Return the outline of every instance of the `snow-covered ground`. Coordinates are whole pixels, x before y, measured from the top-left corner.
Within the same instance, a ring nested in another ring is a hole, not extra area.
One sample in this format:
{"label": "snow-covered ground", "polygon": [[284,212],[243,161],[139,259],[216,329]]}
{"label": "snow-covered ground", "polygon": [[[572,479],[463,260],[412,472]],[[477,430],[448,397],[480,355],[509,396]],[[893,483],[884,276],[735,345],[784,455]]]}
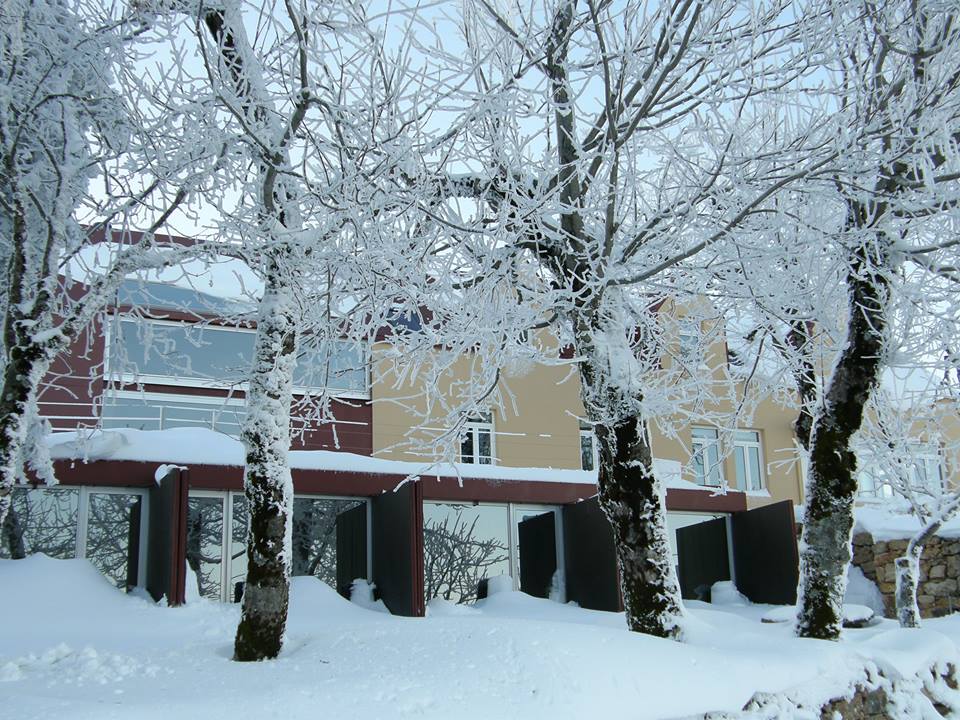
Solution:
{"label": "snow-covered ground", "polygon": [[471,608],[433,601],[426,618],[400,618],[344,600],[315,578],[294,578],[287,642],[278,661],[243,665],[229,660],[239,607],[202,601],[171,609],[115,590],[85,561],[37,557],[0,563],[0,718],[137,719],[338,718],[670,718],[712,710],[738,711],[755,692],[796,690],[825,699],[849,686],[869,660],[888,671],[911,676],[939,660],[956,662],[960,617],[929,621],[923,630],[903,631],[887,620],[867,629],[847,631],[843,643],[793,639],[789,623],[760,623],[771,607],[741,603],[732,593],[723,606],[689,603],[686,644],[626,632],[621,615],[590,611],[512,592],[499,592]]}

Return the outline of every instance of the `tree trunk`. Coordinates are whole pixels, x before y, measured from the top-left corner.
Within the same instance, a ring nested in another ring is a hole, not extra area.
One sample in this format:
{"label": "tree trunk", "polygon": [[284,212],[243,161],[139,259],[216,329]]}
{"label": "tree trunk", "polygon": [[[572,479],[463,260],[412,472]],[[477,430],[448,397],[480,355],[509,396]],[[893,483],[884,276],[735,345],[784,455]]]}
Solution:
{"label": "tree trunk", "polygon": [[923,551],[923,545],[915,545],[911,542],[905,555],[896,559],[896,607],[897,617],[901,627],[906,628],[918,628],[920,624],[920,616],[917,598],[920,559]]}
{"label": "tree trunk", "polygon": [[23,559],[27,556],[23,536],[23,528],[19,521],[18,515],[14,509],[10,507],[7,513],[5,520],[0,523],[2,530],[0,534],[0,542],[6,544],[10,558],[13,559]]}
{"label": "tree trunk", "polygon": [[676,576],[668,541],[665,503],[660,482],[655,477],[652,467],[652,454],[642,422],[636,417],[630,417],[612,427],[598,425],[597,432],[600,461],[598,475],[601,505],[614,531],[623,600],[628,628],[632,631],[680,640],[682,608]]}
{"label": "tree trunk", "polygon": [[[0,391],[0,525],[2,525],[11,506],[13,488],[24,471],[21,455],[27,432],[28,410],[36,388],[49,366],[43,347],[34,343],[8,346],[7,364],[3,372],[3,385]],[[17,337],[18,342],[24,342],[23,338]]]}
{"label": "tree trunk", "polygon": [[[612,424],[599,423],[595,426],[599,455],[598,479],[600,504],[613,530],[628,630],[665,638],[681,639],[680,622],[683,612],[678,583],[669,546],[664,492],[653,471],[653,456],[642,417],[630,415]],[[602,381],[586,363],[581,369],[585,408],[595,407],[596,398],[616,392],[608,386],[596,393],[597,383]],[[624,406],[620,403],[610,402],[611,409]]]}
{"label": "tree trunk", "polygon": [[[851,447],[851,438],[860,428],[865,407],[880,377],[887,324],[886,309],[888,293],[887,250],[861,245],[854,250],[847,278],[849,314],[847,342],[841,349],[826,391],[823,405],[816,414],[810,439],[810,457],[800,558],[800,578],[797,634],[802,637],[838,640],[842,625],[842,604],[846,583],[846,573],[851,557],[851,536],[853,524],[853,508],[857,487],[857,458]],[[852,204],[848,227],[863,228],[869,226],[862,205]],[[877,234],[878,243],[886,242],[882,234]]]}
{"label": "tree trunk", "polygon": [[242,602],[242,613],[236,636],[234,658],[239,661],[255,661],[277,657],[282,646],[288,608],[293,504],[293,488],[287,453],[289,446],[289,420],[292,397],[292,380],[295,361],[296,333],[291,289],[283,283],[284,272],[275,265],[267,277],[267,283],[259,314],[255,352],[247,399],[247,411],[241,434],[246,450],[245,491],[249,507],[250,524],[247,549],[248,571]]}
{"label": "tree trunk", "polygon": [[917,599],[919,576],[919,565],[923,550],[932,537],[936,535],[940,528],[960,511],[960,493],[957,493],[936,516],[926,521],[924,527],[909,540],[904,556],[896,559],[896,592],[895,596],[897,618],[902,628],[916,628],[920,626],[920,616]]}

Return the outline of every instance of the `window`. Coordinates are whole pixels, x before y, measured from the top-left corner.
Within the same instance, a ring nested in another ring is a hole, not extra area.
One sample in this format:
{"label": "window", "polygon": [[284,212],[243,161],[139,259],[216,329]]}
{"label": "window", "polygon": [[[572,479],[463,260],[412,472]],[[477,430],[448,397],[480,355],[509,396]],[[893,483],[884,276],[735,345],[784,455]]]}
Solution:
{"label": "window", "polygon": [[510,573],[510,513],[508,505],[471,505],[423,502],[424,552],[424,597],[428,600],[438,597],[456,603],[471,602],[476,599],[479,580]]}
{"label": "window", "polygon": [[681,362],[688,365],[697,363],[700,354],[701,334],[700,322],[692,318],[684,318],[680,320],[679,341],[679,355]]}
{"label": "window", "polygon": [[460,446],[460,461],[469,464],[494,464],[493,427],[490,415],[486,415],[478,418],[472,418],[468,420],[461,435]]}
{"label": "window", "polygon": [[6,558],[41,553],[58,558],[85,558],[118,588],[125,589],[142,584],[145,566],[146,534],[146,491],[132,489],[66,488],[20,488],[15,489],[0,550],[0,557]]}
{"label": "window", "polygon": [[919,443],[910,443],[908,447],[910,454],[911,483],[916,489],[921,489],[938,497],[943,492],[943,480],[941,459],[935,447]]}
{"label": "window", "polygon": [[[353,498],[333,498],[295,495],[292,522],[292,576],[311,575],[346,595],[352,580],[358,577],[368,577],[366,500]],[[188,503],[187,544],[187,562],[195,577],[199,594],[210,599],[239,603],[247,573],[247,537],[249,522],[248,505],[244,494],[210,491],[191,491]],[[338,578],[338,571],[343,567],[347,577]]]}
{"label": "window", "polygon": [[941,457],[935,445],[913,442],[900,447],[894,452],[873,453],[869,448],[861,448],[858,452],[857,479],[858,483],[858,494],[863,497],[889,498],[900,492],[900,488],[909,486],[911,490],[938,496],[942,493],[944,482]]}
{"label": "window", "polygon": [[510,576],[513,588],[542,597],[556,597],[563,603],[562,574],[563,560],[561,514],[556,506],[446,503],[424,501],[423,507],[424,567],[424,596],[427,601],[438,598],[457,603],[469,603],[477,600],[477,591],[482,580],[501,575]]}
{"label": "window", "polygon": [[694,427],[692,431],[692,464],[696,483],[701,485],[716,486],[722,485],[722,467],[720,461],[718,433],[716,429]]}
{"label": "window", "polygon": [[584,422],[580,422],[580,447],[581,469],[587,471],[591,471],[597,469],[598,465],[598,452],[595,433],[592,425]]}
{"label": "window", "polygon": [[894,496],[893,487],[889,473],[889,469],[871,452],[862,449],[858,452],[857,471],[858,495],[862,497],[888,498]]}
{"label": "window", "polygon": [[733,448],[736,470],[736,478],[737,488],[743,490],[762,490],[764,486],[764,473],[759,433],[755,431],[735,431]]}
{"label": "window", "polygon": [[[121,318],[114,326],[119,328],[110,353],[110,373],[123,382],[149,382],[168,383],[173,379],[178,384],[200,387],[231,387],[245,383],[251,364],[255,339],[255,330],[153,320],[139,322]],[[355,344],[347,341],[312,341],[309,336],[301,339],[293,383],[299,389],[325,389],[365,395],[368,391],[366,353]]]}

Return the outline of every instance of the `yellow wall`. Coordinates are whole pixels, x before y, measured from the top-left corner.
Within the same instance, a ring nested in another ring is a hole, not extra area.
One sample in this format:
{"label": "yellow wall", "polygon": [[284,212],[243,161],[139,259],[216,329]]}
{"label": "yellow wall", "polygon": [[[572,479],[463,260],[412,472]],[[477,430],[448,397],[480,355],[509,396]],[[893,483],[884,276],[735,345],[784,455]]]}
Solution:
{"label": "yellow wall", "polygon": [[[514,398],[504,403],[506,411],[494,413],[495,453],[498,465],[509,467],[549,467],[561,469],[580,469],[579,417],[583,417],[579,379],[573,365],[551,366],[531,363],[525,370],[505,374],[501,381],[502,396]],[[413,426],[422,425],[435,429],[413,434],[424,441],[438,435],[439,422],[423,421],[416,415],[425,411],[422,380],[407,381],[397,388],[383,356],[389,347],[381,343],[373,349],[376,370],[373,388],[373,447],[375,456],[403,460],[424,459],[408,449],[405,435]],[[785,499],[801,502],[801,480],[799,462],[784,462],[795,458],[792,429],[793,411],[779,406],[770,399],[758,402],[751,429],[759,431],[766,466],[765,481],[771,497],[751,497],[749,502],[754,505]],[[679,439],[670,438],[656,427],[651,428],[654,456],[679,461],[685,466],[684,478],[693,481],[689,466],[690,426],[681,426]],[[721,337],[708,348],[706,363],[694,370],[710,373],[719,381],[725,372],[726,346]],[[469,357],[457,360],[446,382],[466,382],[471,370]],[[729,453],[724,464],[725,477],[732,488],[735,484],[735,464]],[[678,352],[674,344],[663,361],[664,370],[669,371]],[[710,407],[711,412],[730,413],[733,409],[729,402]]]}

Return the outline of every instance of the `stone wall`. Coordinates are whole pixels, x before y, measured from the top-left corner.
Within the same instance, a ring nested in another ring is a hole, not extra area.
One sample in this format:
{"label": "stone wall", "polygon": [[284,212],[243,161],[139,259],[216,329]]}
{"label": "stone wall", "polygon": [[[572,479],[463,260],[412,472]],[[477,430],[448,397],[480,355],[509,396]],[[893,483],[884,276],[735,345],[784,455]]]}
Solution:
{"label": "stone wall", "polygon": [[[921,560],[918,593],[918,604],[922,617],[936,617],[948,614],[960,609],[960,539],[950,539],[934,537],[925,547]],[[869,533],[857,533],[853,539],[853,563],[861,569],[866,577],[876,584],[882,594],[887,618],[895,618],[895,592],[896,576],[894,560],[904,554],[908,539],[875,542]]]}

